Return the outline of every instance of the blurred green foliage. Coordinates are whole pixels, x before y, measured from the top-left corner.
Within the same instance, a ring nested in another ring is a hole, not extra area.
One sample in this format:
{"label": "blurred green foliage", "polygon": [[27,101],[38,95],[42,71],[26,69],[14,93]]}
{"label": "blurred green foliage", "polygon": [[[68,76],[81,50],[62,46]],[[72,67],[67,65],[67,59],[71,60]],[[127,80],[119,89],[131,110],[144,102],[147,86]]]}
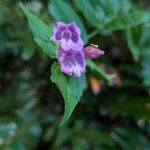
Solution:
{"label": "blurred green foliage", "polygon": [[[18,5],[18,0],[1,0],[0,3],[0,150],[17,150],[38,149],[43,150],[52,149],[61,150],[65,149],[82,150],[97,150],[101,149],[106,150],[118,149],[133,150],[150,150],[150,97],[149,95],[150,81],[150,16],[149,11],[150,5],[149,1],[134,0],[78,0],[66,1],[58,0],[43,1],[37,0],[22,0],[35,14],[40,16],[47,24],[52,25],[56,22],[54,19],[65,21],[67,15],[71,22],[72,17],[77,17],[77,21],[81,22],[81,27],[84,32],[83,36],[85,40],[98,45],[106,52],[104,58],[98,58],[95,62],[108,73],[116,75],[109,86],[99,82],[98,83],[101,89],[98,94],[94,94],[91,82],[88,82],[88,86],[78,106],[75,110],[72,116],[65,126],[59,127],[60,120],[62,119],[63,109],[63,103],[62,96],[54,84],[49,79],[51,72],[50,68],[53,61],[41,52],[39,47],[35,43],[32,35],[25,18]],[[94,74],[88,74],[88,79],[92,78]],[[71,12],[66,13],[66,9]]]}

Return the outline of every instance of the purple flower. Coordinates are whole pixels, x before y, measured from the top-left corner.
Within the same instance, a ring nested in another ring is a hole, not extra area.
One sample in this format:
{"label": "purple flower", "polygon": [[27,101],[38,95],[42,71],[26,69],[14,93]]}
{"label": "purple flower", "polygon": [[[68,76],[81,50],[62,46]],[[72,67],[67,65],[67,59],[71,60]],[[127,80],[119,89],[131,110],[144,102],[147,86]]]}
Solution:
{"label": "purple flower", "polygon": [[84,44],[80,36],[81,32],[79,27],[74,23],[76,22],[74,22],[67,24],[66,24],[62,22],[57,22],[57,23],[53,30],[53,34],[51,38],[51,40],[55,42],[59,42],[61,47],[65,50],[63,51],[69,51],[67,50],[73,49],[77,51],[80,51],[83,47]]}
{"label": "purple flower", "polygon": [[91,44],[92,45],[88,46],[83,49],[85,57],[85,58],[89,58],[92,59],[100,56],[104,54],[104,51],[100,50],[97,45]]}
{"label": "purple flower", "polygon": [[53,30],[53,34],[51,38],[51,40],[55,42],[59,42],[60,45],[59,46],[57,55],[58,61],[60,65],[60,68],[62,72],[69,75],[73,75],[77,77],[80,77],[83,72],[85,72],[86,64],[85,58],[95,58],[100,56],[104,54],[105,53],[97,48],[99,47],[91,43],[91,45],[84,48],[83,49],[84,44],[80,36],[81,32],[79,27],[74,22],[67,24],[66,24],[62,22],[57,22],[57,23]]}
{"label": "purple flower", "polygon": [[62,72],[69,75],[73,75],[77,77],[80,77],[83,72],[85,72],[86,63],[85,61],[84,54],[82,50],[78,51],[74,50],[75,49],[70,49],[67,51],[66,51],[60,47],[59,47],[58,51],[58,55],[57,55],[60,66]]}

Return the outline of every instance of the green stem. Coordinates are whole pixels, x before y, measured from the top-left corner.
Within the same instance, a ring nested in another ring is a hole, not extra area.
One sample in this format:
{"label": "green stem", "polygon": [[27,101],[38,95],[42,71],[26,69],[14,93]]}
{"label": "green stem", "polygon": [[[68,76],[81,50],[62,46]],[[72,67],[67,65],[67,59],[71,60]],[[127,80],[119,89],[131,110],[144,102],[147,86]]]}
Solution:
{"label": "green stem", "polygon": [[94,36],[99,33],[99,30],[98,29],[93,31],[88,35],[88,39],[90,39]]}
{"label": "green stem", "polygon": [[106,74],[103,70],[98,67],[92,60],[88,60],[87,62],[87,66],[90,73],[94,76],[101,79],[106,83],[109,84],[114,76]]}

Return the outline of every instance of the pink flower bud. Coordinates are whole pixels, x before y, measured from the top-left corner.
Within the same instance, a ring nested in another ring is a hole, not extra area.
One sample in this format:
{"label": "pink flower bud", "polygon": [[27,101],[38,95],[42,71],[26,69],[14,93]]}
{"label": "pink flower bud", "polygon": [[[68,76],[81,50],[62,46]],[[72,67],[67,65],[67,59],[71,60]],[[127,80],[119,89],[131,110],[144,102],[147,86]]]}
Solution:
{"label": "pink flower bud", "polygon": [[90,46],[88,46],[83,49],[85,57],[86,58],[90,58],[91,59],[96,58],[104,54],[104,51],[100,50],[98,47],[98,45],[90,44]]}

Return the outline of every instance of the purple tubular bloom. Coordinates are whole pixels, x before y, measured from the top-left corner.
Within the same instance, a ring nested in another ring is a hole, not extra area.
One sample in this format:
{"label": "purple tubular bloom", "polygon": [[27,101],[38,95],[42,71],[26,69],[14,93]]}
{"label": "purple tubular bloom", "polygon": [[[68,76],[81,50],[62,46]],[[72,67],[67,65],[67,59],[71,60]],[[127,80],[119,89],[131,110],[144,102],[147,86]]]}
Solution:
{"label": "purple tubular bloom", "polygon": [[82,49],[84,44],[83,41],[80,36],[81,32],[79,27],[74,23],[76,22],[74,22],[67,24],[66,24],[62,22],[57,22],[57,23],[53,30],[53,34],[51,38],[52,41],[56,42],[60,42],[60,46],[66,51],[70,50],[71,49],[75,49],[73,50],[80,51]]}
{"label": "purple tubular bloom", "polygon": [[91,44],[91,45],[86,47],[83,49],[85,57],[86,58],[90,58],[91,59],[96,58],[102,55],[104,55],[104,51],[100,50],[97,45]]}
{"label": "purple tubular bloom", "polygon": [[61,71],[66,74],[71,75],[78,77],[80,77],[83,72],[85,72],[86,64],[85,58],[95,58],[100,56],[104,54],[105,53],[97,48],[99,47],[91,43],[91,45],[84,48],[83,49],[84,44],[80,36],[81,32],[79,27],[74,22],[67,24],[66,24],[62,22],[57,22],[57,23],[53,30],[53,34],[51,38],[51,40],[55,42],[59,42],[59,46],[57,55],[58,63],[59,61]]}
{"label": "purple tubular bloom", "polygon": [[58,55],[57,55],[60,66],[62,72],[69,75],[73,75],[77,77],[80,77],[83,72],[85,72],[86,63],[84,58],[84,54],[83,51],[77,51],[73,49],[71,49],[67,51],[66,51],[60,47],[58,50]]}

